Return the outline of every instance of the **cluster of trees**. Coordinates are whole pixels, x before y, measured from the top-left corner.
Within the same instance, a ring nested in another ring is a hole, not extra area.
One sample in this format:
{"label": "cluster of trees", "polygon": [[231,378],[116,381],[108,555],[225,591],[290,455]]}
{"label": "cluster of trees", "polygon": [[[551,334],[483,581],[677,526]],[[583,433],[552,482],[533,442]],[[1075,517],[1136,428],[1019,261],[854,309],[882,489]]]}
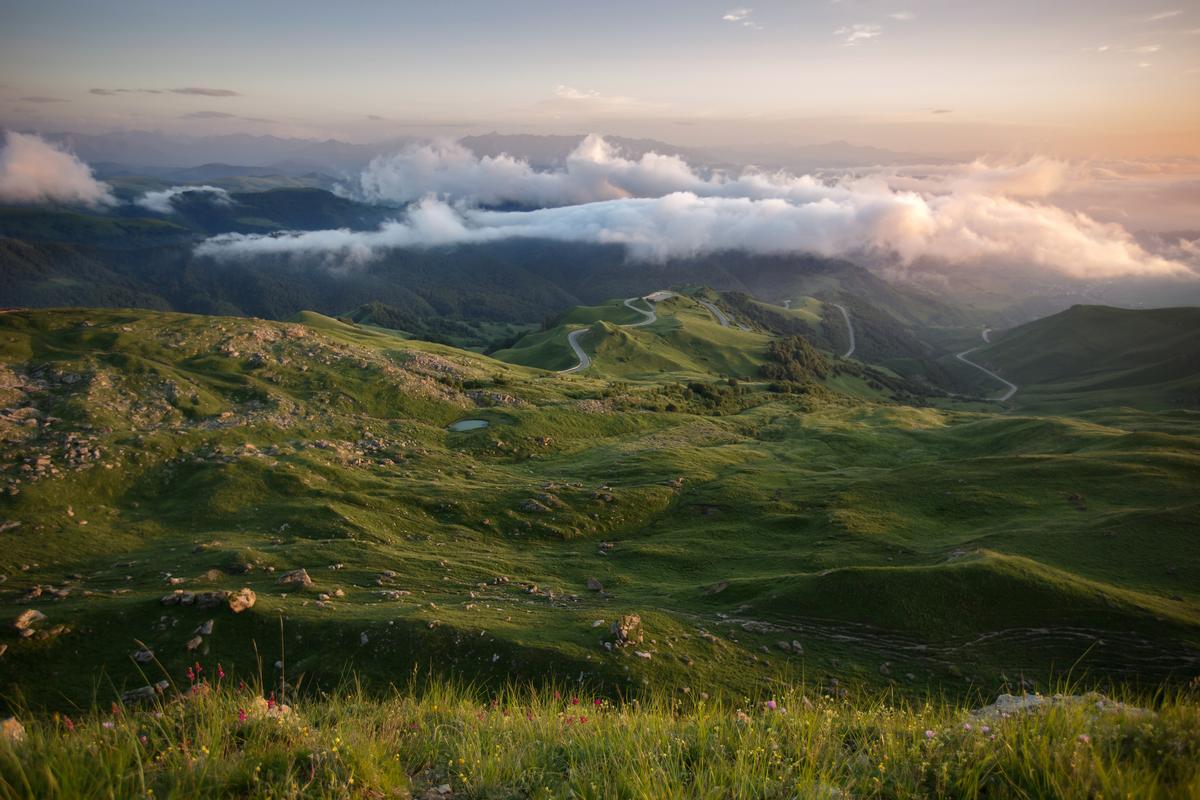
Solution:
{"label": "cluster of trees", "polygon": [[802,336],[795,335],[772,340],[767,349],[768,360],[760,369],[761,376],[772,381],[785,381],[799,383],[822,379],[830,372],[830,364],[826,357],[814,347]]}

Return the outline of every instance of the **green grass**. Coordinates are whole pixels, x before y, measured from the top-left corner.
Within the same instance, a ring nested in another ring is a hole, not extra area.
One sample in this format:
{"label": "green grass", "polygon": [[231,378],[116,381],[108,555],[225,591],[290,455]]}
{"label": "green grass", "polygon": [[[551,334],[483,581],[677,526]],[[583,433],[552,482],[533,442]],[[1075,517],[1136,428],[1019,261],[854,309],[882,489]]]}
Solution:
{"label": "green grass", "polygon": [[1013,399],[1021,407],[1081,410],[1124,405],[1157,408],[1183,407],[1196,408],[1200,395],[1200,309],[1191,307],[1138,310],[1082,305],[992,336],[993,343],[978,350],[973,357],[1023,387]]}
{"label": "green grass", "polygon": [[708,698],[684,687],[643,698],[608,698],[574,685],[534,689],[513,685],[488,694],[452,683],[414,684],[379,698],[349,685],[325,695],[286,697],[286,710],[254,688],[236,688],[236,675],[218,679],[210,662],[184,699],[168,700],[173,690],[148,709],[124,707],[26,719],[24,740],[0,743],[0,797],[9,798],[144,797],[420,797],[444,785],[458,798],[533,797],[625,798],[954,797],[1018,798],[1188,797],[1200,790],[1200,711],[1193,696],[1123,697],[1121,704],[1096,695],[1047,702],[1033,710],[1009,715],[972,713],[970,705],[930,696],[914,703],[884,692],[844,696],[816,685],[782,685],[756,696]]}
{"label": "green grass", "polygon": [[[350,668],[370,691],[382,691],[415,665],[494,687],[511,680],[581,679],[612,696],[688,685],[695,693],[754,694],[800,673],[917,698],[934,689],[950,697],[986,695],[1022,679],[1043,688],[1068,671],[1090,685],[1108,682],[1144,690],[1187,682],[1200,655],[1200,559],[1195,543],[1200,461],[1195,412],[1124,409],[1074,416],[918,407],[883,401],[860,380],[841,374],[810,394],[780,395],[753,381],[732,388],[715,375],[753,367],[760,335],[719,327],[703,309],[682,298],[645,329],[605,328],[594,371],[566,377],[309,313],[290,323],[134,311],[62,310],[0,314],[0,499],[0,522],[20,523],[0,533],[0,600],[11,618],[30,607],[70,630],[46,638],[4,635],[0,684],[40,711],[90,704],[101,672],[100,703],[144,680],[128,657],[144,641],[174,676],[197,656],[244,675],[256,667],[250,642],[275,643],[284,617],[290,674],[327,690]],[[173,576],[188,590],[253,588],[259,603],[246,613],[160,605]],[[629,612],[643,617],[650,659],[614,653],[603,646],[608,623]],[[316,586],[298,593],[277,585],[280,574],[306,567]],[[619,357],[673,353],[666,374]],[[710,381],[724,393],[721,405],[674,381]],[[216,625],[196,654],[183,645],[207,618]],[[459,418],[486,418],[490,427],[458,434],[445,427]],[[67,596],[18,602],[35,586],[69,589]],[[67,463],[70,436],[87,439],[87,461]],[[47,454],[57,472],[36,476],[25,459]],[[803,653],[777,646],[802,641]]]}

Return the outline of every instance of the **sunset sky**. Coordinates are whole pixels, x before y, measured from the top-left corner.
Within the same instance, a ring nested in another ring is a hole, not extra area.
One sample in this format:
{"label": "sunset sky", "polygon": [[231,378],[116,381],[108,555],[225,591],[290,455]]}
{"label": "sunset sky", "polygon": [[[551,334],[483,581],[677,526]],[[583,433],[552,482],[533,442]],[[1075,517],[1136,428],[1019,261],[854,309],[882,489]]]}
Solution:
{"label": "sunset sky", "polygon": [[1200,5],[1195,2],[1064,1],[858,0],[754,3],[668,2],[340,2],[105,2],[62,0],[11,2],[0,2],[0,125],[23,130],[97,132],[122,128],[201,133],[245,132],[371,140],[414,134],[601,132],[654,137],[682,144],[816,143],[835,139],[930,154],[999,151],[1146,157],[1200,154]]}

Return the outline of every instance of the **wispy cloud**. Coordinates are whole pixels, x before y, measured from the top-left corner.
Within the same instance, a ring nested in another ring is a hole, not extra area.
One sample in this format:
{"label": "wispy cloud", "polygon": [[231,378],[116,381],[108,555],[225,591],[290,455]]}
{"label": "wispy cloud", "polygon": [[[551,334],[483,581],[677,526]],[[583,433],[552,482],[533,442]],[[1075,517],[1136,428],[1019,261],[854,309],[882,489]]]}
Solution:
{"label": "wispy cloud", "polygon": [[900,11],[887,15],[892,19],[899,21],[913,21],[916,17],[915,13],[908,11]]}
{"label": "wispy cloud", "polygon": [[593,89],[582,89],[559,83],[553,90],[554,98],[550,103],[559,103],[592,111],[625,110],[650,107],[651,104],[633,97],[622,95],[609,95]]}
{"label": "wispy cloud", "polygon": [[730,10],[722,16],[722,20],[732,23],[740,25],[744,27],[756,29],[761,29],[761,25],[752,19],[753,9],[746,7],[739,7]]}
{"label": "wispy cloud", "polygon": [[210,97],[232,97],[241,96],[238,92],[227,89],[200,87],[171,88],[169,91],[173,93],[185,95],[194,95]]}
{"label": "wispy cloud", "polygon": [[34,95],[21,97],[20,100],[31,103],[46,104],[68,102],[62,98]]}
{"label": "wispy cloud", "polygon": [[159,95],[163,94],[163,89],[88,89],[88,95],[99,95],[102,97],[109,97],[115,95]]}
{"label": "wispy cloud", "polygon": [[1183,14],[1181,8],[1159,12],[1146,17],[1146,21],[1159,21],[1179,16]]}
{"label": "wispy cloud", "polygon": [[935,108],[930,111],[931,114],[938,115],[953,113],[953,109],[943,108]]}
{"label": "wispy cloud", "polygon": [[834,35],[842,37],[844,46],[856,46],[882,36],[884,30],[881,26],[873,24],[855,24],[849,26],[845,26],[834,31]]}
{"label": "wispy cloud", "polygon": [[232,119],[239,118],[234,114],[225,112],[208,110],[201,110],[183,114],[180,118],[189,119]]}
{"label": "wispy cloud", "polygon": [[373,114],[369,114],[365,117],[371,121],[386,121],[386,118],[382,116]]}
{"label": "wispy cloud", "polygon": [[226,112],[211,110],[200,110],[198,111],[190,112],[180,115],[180,119],[236,119],[250,122],[261,123],[274,123],[275,120],[267,118],[238,115]]}
{"label": "wispy cloud", "polygon": [[1150,54],[1158,52],[1163,48],[1158,44],[1149,44],[1145,45],[1123,48],[1122,52],[1134,54]]}

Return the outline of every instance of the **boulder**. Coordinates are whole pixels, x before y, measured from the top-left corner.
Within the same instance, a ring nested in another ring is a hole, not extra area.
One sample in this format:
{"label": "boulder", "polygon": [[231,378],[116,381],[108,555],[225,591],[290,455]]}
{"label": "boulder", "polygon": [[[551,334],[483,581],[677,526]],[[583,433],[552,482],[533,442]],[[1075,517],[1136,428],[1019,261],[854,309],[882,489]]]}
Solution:
{"label": "boulder", "polygon": [[46,619],[46,615],[37,609],[28,609],[17,616],[13,623],[13,627],[24,635],[24,632],[29,630],[33,625]]}
{"label": "boulder", "polygon": [[214,626],[214,620],[210,619],[204,622],[194,630],[194,635],[207,636],[212,634]]}
{"label": "boulder", "polygon": [[152,650],[143,648],[134,652],[132,656],[135,661],[143,664],[151,662],[154,658],[154,654]]}
{"label": "boulder", "polygon": [[201,636],[195,635],[185,643],[185,649],[188,651],[195,651],[203,645],[203,640]]}
{"label": "boulder", "polygon": [[587,588],[592,591],[599,592],[603,592],[604,588],[601,582],[596,577],[589,577],[587,580]]}
{"label": "boulder", "polygon": [[240,613],[253,607],[256,601],[256,595],[254,591],[248,588],[244,587],[229,594],[227,600],[230,610],[234,613]]}
{"label": "boulder", "polygon": [[304,567],[287,572],[278,579],[277,583],[281,586],[304,589],[312,586],[313,582]]}
{"label": "boulder", "polygon": [[208,609],[220,607],[226,603],[228,592],[224,591],[208,591],[195,594],[195,603],[198,607]]}
{"label": "boulder", "polygon": [[613,636],[617,646],[622,646],[643,642],[643,634],[640,617],[634,614],[630,614],[621,616],[610,625],[610,632]]}

